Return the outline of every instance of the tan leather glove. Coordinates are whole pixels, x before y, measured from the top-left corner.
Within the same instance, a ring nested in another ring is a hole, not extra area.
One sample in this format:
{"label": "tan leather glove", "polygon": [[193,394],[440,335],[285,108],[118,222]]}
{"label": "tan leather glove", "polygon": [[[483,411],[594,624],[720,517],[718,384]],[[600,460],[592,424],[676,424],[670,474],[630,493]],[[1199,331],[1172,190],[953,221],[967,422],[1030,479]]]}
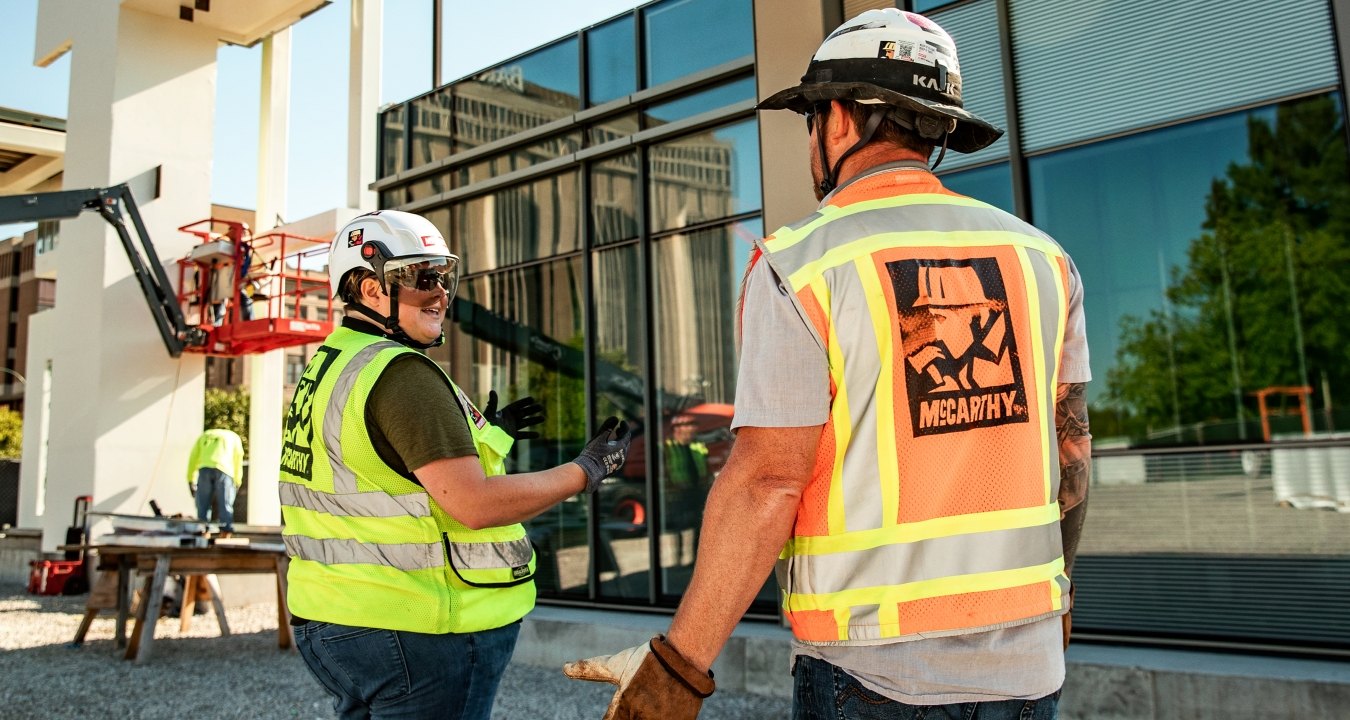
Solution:
{"label": "tan leather glove", "polygon": [[658,635],[648,643],[624,650],[614,655],[597,657],[567,663],[563,669],[564,674],[573,679],[610,683],[619,686],[602,720],[692,720],[697,717],[703,700],[713,693],[716,686],[711,673],[702,673],[665,641],[665,637]]}

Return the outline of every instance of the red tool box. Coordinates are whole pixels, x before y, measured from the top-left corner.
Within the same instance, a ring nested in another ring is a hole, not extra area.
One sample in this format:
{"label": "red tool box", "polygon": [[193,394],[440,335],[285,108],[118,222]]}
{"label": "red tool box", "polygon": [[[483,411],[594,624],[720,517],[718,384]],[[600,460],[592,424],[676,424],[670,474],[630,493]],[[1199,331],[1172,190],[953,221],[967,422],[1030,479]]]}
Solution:
{"label": "red tool box", "polygon": [[75,575],[82,565],[82,560],[71,561],[63,560],[36,560],[30,562],[30,575],[27,589],[29,593],[40,595],[59,595],[63,593],[67,581]]}

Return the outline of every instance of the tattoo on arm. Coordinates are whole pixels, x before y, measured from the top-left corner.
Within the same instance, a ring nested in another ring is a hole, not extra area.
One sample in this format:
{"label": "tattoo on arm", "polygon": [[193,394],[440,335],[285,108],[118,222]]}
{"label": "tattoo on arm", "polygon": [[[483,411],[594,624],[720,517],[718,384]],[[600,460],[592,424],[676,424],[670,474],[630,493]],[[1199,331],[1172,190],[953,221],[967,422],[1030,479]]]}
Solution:
{"label": "tattoo on arm", "polygon": [[1071,572],[1084,520],[1091,472],[1091,439],[1086,401],[1085,384],[1081,383],[1059,384],[1057,391],[1056,418],[1061,477],[1058,498],[1061,510],[1061,531],[1067,572]]}

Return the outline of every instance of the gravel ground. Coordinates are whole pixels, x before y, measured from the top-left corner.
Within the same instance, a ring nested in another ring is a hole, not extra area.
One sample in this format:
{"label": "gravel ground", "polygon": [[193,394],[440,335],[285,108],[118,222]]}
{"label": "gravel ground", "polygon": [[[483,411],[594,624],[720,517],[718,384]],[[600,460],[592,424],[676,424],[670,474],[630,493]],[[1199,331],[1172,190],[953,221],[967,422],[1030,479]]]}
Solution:
{"label": "gravel ground", "polygon": [[[221,639],[212,614],[195,618],[188,633],[179,633],[177,618],[158,623],[152,658],[142,667],[122,660],[113,643],[114,621],[109,611],[95,620],[81,649],[68,647],[83,615],[85,596],[53,597],[27,595],[22,585],[0,583],[0,717],[9,720],[81,718],[193,719],[332,718],[331,702],[295,653],[276,649],[276,609],[271,603],[230,609],[227,614],[233,636]],[[558,669],[511,665],[504,679],[493,714],[494,720],[579,720],[599,718],[613,688],[566,680]],[[707,720],[768,720],[788,715],[788,699],[720,691],[706,702],[701,717]]]}

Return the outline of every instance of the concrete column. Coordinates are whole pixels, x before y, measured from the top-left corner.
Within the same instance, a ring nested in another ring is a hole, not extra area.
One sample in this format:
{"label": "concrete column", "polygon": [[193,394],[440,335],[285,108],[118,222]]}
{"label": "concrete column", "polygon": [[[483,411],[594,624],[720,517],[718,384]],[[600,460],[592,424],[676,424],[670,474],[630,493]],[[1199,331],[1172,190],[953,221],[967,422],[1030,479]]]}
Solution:
{"label": "concrete column", "polygon": [[[115,232],[98,217],[87,215],[61,224],[56,307],[33,318],[27,367],[43,369],[50,360],[50,402],[27,423],[22,479],[21,525],[43,529],[45,551],[63,541],[77,495],[93,495],[95,511],[144,514],[154,498],[165,512],[194,512],[187,488],[186,457],[203,424],[203,355],[170,357],[157,332],[148,307]],[[142,199],[141,214],[161,260],[184,257],[193,241],[176,227],[209,216],[217,41],[210,29],[143,13],[118,3],[45,0],[40,4],[34,62],[44,66],[73,48],[64,188],[110,187],[161,166],[160,197]]]}
{"label": "concrete column", "polygon": [[376,180],[377,114],[380,93],[382,8],[382,0],[351,0],[351,18],[349,74],[348,147],[348,207],[368,211],[377,209],[377,194],[367,188]]}
{"label": "concrete column", "polygon": [[[246,357],[247,379],[250,393],[248,521],[252,525],[281,525],[278,495],[279,469],[282,439],[283,382],[285,350],[279,349]],[[289,27],[263,40],[262,56],[257,208],[255,234],[261,234],[273,228],[277,217],[285,212],[287,173],[287,146],[289,123],[291,32]]]}
{"label": "concrete column", "polygon": [[[755,54],[757,98],[762,100],[775,93],[798,83],[816,49],[827,33],[842,22],[840,0],[754,0]],[[769,233],[814,211],[818,205],[813,193],[809,162],[809,139],[802,116],[788,111],[761,111],[759,117],[761,171],[765,232]]]}

